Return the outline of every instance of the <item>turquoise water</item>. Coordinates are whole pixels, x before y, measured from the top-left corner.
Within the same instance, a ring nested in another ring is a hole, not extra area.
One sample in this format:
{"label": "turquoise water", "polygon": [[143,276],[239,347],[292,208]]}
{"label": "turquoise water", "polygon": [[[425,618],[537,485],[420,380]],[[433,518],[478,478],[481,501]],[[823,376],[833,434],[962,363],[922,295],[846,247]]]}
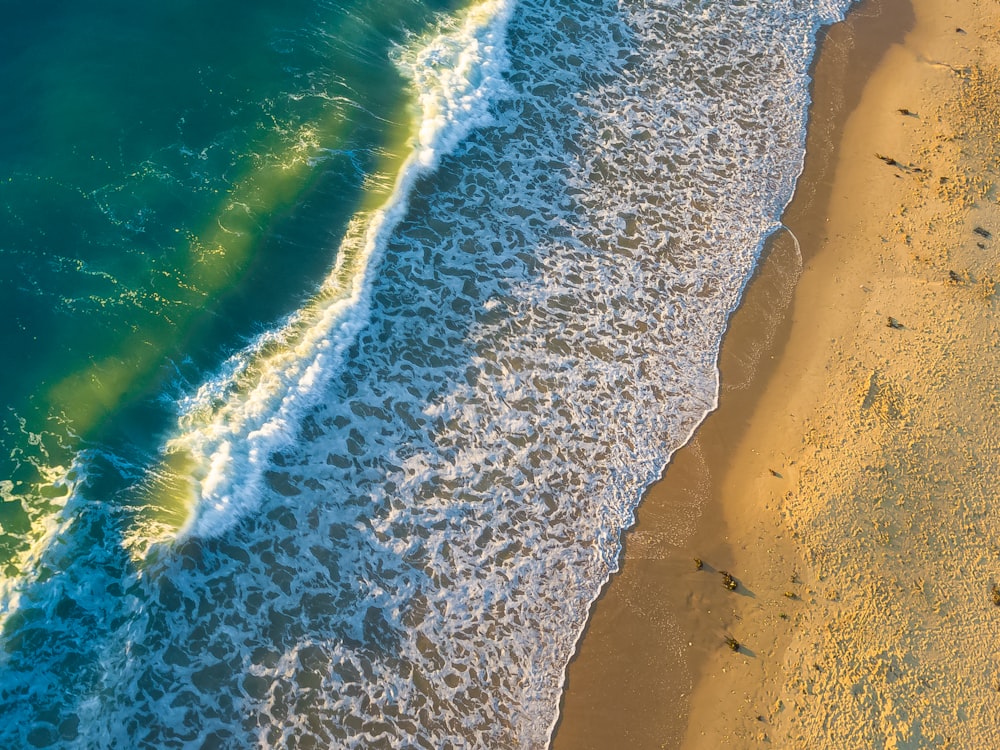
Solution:
{"label": "turquoise water", "polygon": [[409,90],[388,54],[455,4],[427,2],[324,4],[310,1],[283,4],[281,9],[218,3],[173,3],[163,8],[113,2],[102,5],[63,3],[59,8],[19,9],[3,30],[2,89],[9,101],[0,128],[0,208],[4,230],[0,252],[5,349],[11,364],[0,375],[6,397],[3,475],[11,478],[0,513],[0,560],[9,564],[25,544],[32,518],[60,488],[49,488],[54,467],[68,466],[83,440],[141,451],[153,450],[169,416],[159,397],[217,367],[222,356],[296,308],[330,266],[345,225],[364,200],[364,181],[384,165],[385,153],[401,152],[407,135]]}
{"label": "turquoise water", "polygon": [[[162,9],[110,2],[11,9],[0,33],[0,227],[0,300],[4,349],[0,527],[0,746],[14,748],[545,747],[556,716],[564,669],[595,596],[617,564],[621,538],[642,492],[716,401],[718,341],[766,236],[776,228],[801,166],[809,65],[818,26],[840,17],[847,0],[636,1],[300,2],[282,4],[174,3]],[[678,518],[673,544],[682,544],[690,519]]]}

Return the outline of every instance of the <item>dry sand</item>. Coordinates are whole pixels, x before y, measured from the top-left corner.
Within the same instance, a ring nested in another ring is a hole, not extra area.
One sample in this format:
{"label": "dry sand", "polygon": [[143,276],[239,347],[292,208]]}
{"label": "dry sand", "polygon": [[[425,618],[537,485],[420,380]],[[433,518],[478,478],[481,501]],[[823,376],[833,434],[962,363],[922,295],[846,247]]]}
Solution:
{"label": "dry sand", "polygon": [[[801,243],[802,266],[787,235],[775,241],[723,345],[721,405],[671,463],[662,482],[650,490],[626,543],[625,564],[598,604],[572,667],[554,750],[593,748],[725,747],[844,748],[1000,748],[1000,610],[991,591],[1000,581],[1000,392],[996,386],[1000,363],[1000,207],[1000,3],[988,0],[874,0],[853,11],[851,24],[831,30],[817,67],[806,172],[784,220]],[[733,593],[721,586],[723,568],[740,582]],[[726,647],[727,635],[740,642],[739,652]]]}

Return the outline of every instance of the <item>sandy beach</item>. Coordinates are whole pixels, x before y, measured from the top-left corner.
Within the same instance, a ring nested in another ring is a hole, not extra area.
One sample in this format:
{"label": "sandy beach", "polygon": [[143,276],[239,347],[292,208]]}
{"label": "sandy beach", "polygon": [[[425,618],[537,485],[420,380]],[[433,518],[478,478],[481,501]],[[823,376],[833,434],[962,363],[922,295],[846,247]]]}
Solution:
{"label": "sandy beach", "polygon": [[[789,230],[774,237],[723,342],[721,403],[649,491],[627,540],[623,567],[599,600],[569,673],[554,750],[620,747],[984,748],[1000,746],[1000,506],[998,424],[1000,225],[996,183],[1000,173],[1000,6],[990,0],[867,0],[826,34],[816,66],[805,170],[784,221]],[[727,571],[738,585],[729,591],[720,572]]]}

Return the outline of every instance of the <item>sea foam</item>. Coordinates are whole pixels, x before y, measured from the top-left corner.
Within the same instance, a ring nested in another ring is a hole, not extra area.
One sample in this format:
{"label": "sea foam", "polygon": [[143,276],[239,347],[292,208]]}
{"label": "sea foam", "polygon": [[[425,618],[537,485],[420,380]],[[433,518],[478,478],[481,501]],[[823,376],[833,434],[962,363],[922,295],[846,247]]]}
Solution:
{"label": "sea foam", "polygon": [[337,263],[314,301],[292,316],[282,328],[266,333],[248,349],[234,356],[216,377],[182,402],[179,428],[166,447],[167,454],[181,454],[194,482],[190,514],[176,537],[217,535],[255,507],[270,454],[294,440],[299,421],[316,405],[322,387],[342,365],[344,354],[369,319],[372,287],[387,240],[408,210],[408,197],[417,179],[435,169],[440,157],[454,149],[471,130],[491,122],[490,105],[506,88],[502,76],[508,64],[504,36],[514,0],[489,0],[473,6],[429,36],[398,52],[398,67],[412,82],[415,94],[413,151],[403,164],[386,204],[355,218],[337,255]]}

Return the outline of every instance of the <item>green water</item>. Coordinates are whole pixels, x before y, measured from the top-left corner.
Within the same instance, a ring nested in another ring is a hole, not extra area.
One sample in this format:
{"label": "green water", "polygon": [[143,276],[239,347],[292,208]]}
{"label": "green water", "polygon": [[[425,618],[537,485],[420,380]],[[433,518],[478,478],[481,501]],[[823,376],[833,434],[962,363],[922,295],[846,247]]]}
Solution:
{"label": "green water", "polygon": [[9,8],[0,31],[0,94],[6,99],[0,132],[0,340],[8,364],[0,372],[5,407],[0,424],[0,564],[16,575],[16,561],[67,492],[58,482],[82,447],[106,449],[139,464],[156,449],[173,414],[173,402],[245,341],[299,306],[333,264],[335,249],[351,215],[387,184],[407,151],[409,92],[391,60],[393,50],[460,3],[291,0],[285,3],[181,2],[151,5],[103,0],[97,3],[63,2]]}

